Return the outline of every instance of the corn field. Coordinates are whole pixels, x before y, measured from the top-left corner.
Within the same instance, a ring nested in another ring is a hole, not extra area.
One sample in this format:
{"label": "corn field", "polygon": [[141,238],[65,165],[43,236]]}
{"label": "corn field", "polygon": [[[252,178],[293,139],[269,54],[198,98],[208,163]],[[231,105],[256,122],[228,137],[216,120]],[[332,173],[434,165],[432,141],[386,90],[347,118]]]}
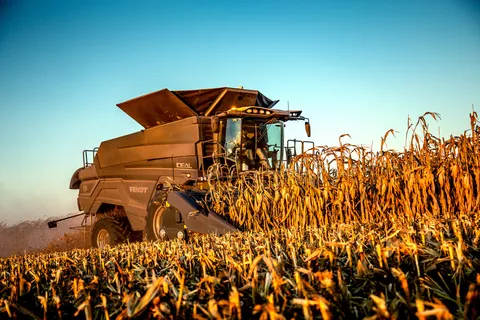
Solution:
{"label": "corn field", "polygon": [[[240,229],[261,231],[283,226],[303,229],[307,227],[322,227],[326,225],[359,222],[365,225],[381,223],[387,227],[400,224],[407,226],[422,219],[429,226],[428,220],[445,221],[462,219],[480,211],[480,134],[476,113],[471,114],[471,133],[448,139],[439,139],[429,132],[425,117],[430,116],[437,120],[438,114],[426,113],[415,126],[409,125],[410,137],[407,148],[402,152],[383,150],[391,130],[382,138],[381,152],[374,152],[364,147],[344,144],[334,148],[323,147],[297,158],[291,166],[298,169],[271,173],[261,172],[228,182],[211,182],[212,210],[227,215]],[[220,170],[213,168],[213,175]]]}
{"label": "corn field", "polygon": [[[245,175],[236,180],[220,182],[212,179],[209,206],[244,231],[219,237],[211,235],[190,237],[189,241],[149,242],[127,244],[111,248],[15,256],[0,260],[0,318],[117,319],[351,319],[355,318],[378,319],[476,319],[480,317],[480,204],[479,131],[476,113],[470,114],[471,128],[460,136],[442,140],[429,133],[426,117],[438,118],[437,114],[427,113],[408,128],[405,151],[386,150],[386,141],[393,131],[389,131],[382,140],[380,151],[374,152],[366,148],[342,143],[336,148],[323,147],[298,157],[288,170]],[[210,173],[213,177],[221,168],[213,167]]]}

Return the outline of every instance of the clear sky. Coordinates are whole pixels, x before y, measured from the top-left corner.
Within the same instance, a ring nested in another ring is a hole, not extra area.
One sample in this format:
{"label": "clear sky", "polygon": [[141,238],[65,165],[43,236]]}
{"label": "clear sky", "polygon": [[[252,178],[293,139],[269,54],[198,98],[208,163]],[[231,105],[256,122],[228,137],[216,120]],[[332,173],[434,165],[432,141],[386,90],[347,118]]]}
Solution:
{"label": "clear sky", "polygon": [[[12,222],[76,211],[76,191],[67,189],[71,175],[82,164],[81,151],[98,145],[101,141],[140,130],[140,126],[116,107],[116,103],[163,88],[188,89],[228,86],[258,89],[272,99],[280,99],[279,107],[304,110],[304,115],[311,118],[313,139],[317,145],[336,145],[340,134],[350,133],[352,143],[379,146],[380,136],[393,127],[397,132],[397,139],[390,139],[389,147],[402,149],[408,116],[416,118],[427,111],[439,112],[443,118],[439,123],[430,122],[432,131],[446,135],[462,133],[469,125],[468,115],[472,108],[480,109],[480,6],[476,0],[380,1],[217,1],[213,2],[193,1],[15,1],[0,0],[0,221]],[[307,138],[300,125],[287,125],[288,137]]]}

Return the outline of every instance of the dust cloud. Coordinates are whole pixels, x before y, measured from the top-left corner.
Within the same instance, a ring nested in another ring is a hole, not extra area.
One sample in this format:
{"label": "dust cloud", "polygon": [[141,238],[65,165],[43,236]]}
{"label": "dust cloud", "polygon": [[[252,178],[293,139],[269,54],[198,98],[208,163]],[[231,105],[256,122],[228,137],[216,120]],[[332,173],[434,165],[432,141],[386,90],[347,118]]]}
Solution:
{"label": "dust cloud", "polygon": [[[7,257],[15,254],[20,255],[41,252],[70,250],[74,248],[84,248],[90,246],[90,242],[88,230],[74,230],[70,227],[77,227],[81,225],[83,216],[79,216],[71,219],[59,222],[57,228],[49,228],[47,222],[56,218],[41,219],[24,221],[13,225],[9,225],[4,222],[0,223],[0,257]],[[67,217],[78,213],[72,213],[63,217]]]}

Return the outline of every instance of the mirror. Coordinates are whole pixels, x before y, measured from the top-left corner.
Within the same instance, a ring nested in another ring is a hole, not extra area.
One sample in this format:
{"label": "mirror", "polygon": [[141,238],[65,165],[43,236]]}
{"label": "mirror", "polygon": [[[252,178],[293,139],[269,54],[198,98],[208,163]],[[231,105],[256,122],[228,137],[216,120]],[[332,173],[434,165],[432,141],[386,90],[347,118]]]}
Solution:
{"label": "mirror", "polygon": [[310,124],[308,119],[306,119],[305,126],[305,130],[308,137],[312,136],[311,135],[311,129]]}
{"label": "mirror", "polygon": [[211,120],[212,132],[216,134],[217,133],[219,133],[219,127],[220,119],[217,117],[215,116],[211,118]]}

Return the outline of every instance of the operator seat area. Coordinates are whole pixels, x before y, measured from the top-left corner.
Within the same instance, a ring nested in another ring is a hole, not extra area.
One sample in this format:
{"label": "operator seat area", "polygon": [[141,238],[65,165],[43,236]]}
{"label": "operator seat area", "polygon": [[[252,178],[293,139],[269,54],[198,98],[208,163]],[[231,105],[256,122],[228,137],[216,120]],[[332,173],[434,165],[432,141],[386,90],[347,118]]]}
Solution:
{"label": "operator seat area", "polygon": [[282,147],[281,140],[281,132],[282,124],[255,121],[247,119],[234,118],[230,118],[222,123],[223,127],[225,152],[226,152],[226,158],[236,163],[237,169],[241,171],[245,171],[262,169],[276,169],[279,165],[278,157]]}
{"label": "operator seat area", "polygon": [[[261,127],[263,126],[253,125],[246,125],[245,128],[243,140],[244,141],[243,146],[245,150],[244,154],[247,166],[248,166],[247,170],[257,169],[261,168],[268,169],[272,168],[268,160],[269,156],[268,150],[268,146],[266,142],[267,137],[266,132],[262,132]],[[265,131],[266,129],[262,130]]]}

